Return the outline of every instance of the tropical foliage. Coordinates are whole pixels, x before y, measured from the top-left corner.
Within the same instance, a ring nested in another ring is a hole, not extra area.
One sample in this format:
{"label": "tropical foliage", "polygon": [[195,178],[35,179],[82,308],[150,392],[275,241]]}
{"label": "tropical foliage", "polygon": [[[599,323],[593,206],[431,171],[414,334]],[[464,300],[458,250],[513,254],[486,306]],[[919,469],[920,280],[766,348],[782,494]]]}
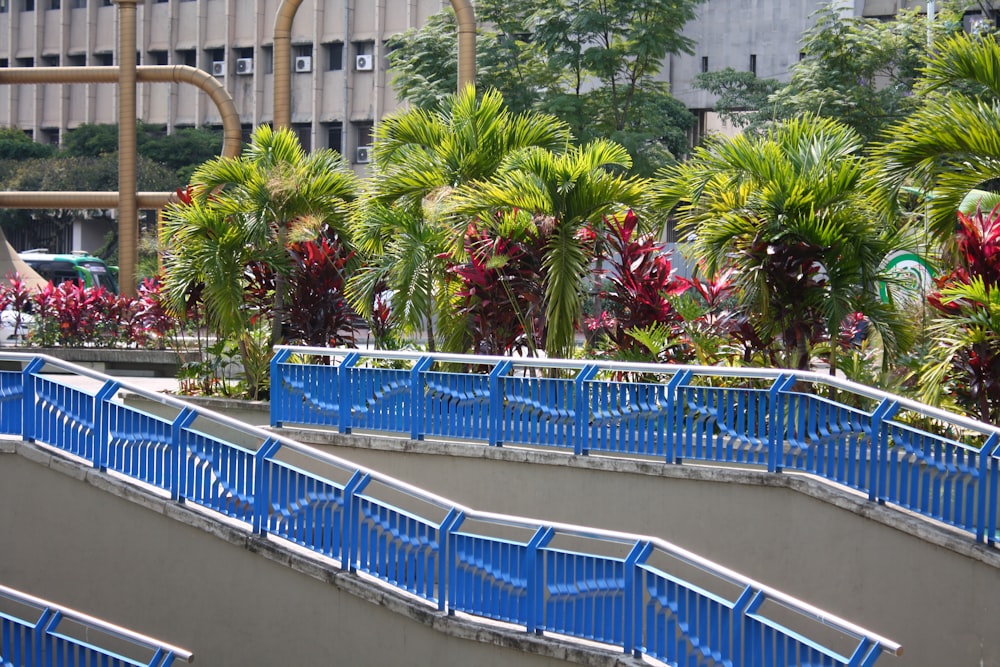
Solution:
{"label": "tropical foliage", "polygon": [[[680,233],[691,239],[691,253],[700,260],[707,276],[732,267],[739,301],[761,340],[774,340],[779,364],[807,369],[817,341],[835,339],[842,323],[850,313],[862,311],[881,336],[887,362],[903,347],[909,336],[899,311],[879,298],[878,283],[888,278],[879,270],[887,254],[902,247],[907,237],[894,221],[877,215],[877,185],[867,175],[860,136],[848,127],[828,119],[806,117],[773,127],[763,136],[744,135],[716,140],[697,150],[689,162],[664,170],[651,200],[661,208],[675,208]],[[831,351],[831,373],[837,366]]]}

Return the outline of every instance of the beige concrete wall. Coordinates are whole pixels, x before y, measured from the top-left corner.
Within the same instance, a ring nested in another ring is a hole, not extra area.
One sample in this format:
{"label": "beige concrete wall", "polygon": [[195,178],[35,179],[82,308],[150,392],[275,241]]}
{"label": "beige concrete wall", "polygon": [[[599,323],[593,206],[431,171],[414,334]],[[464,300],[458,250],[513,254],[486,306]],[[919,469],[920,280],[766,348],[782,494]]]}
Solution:
{"label": "beige concrete wall", "polygon": [[22,446],[19,456],[0,442],[0,533],[3,537],[0,583],[61,603],[194,651],[195,664],[216,667],[349,665],[353,667],[396,665],[474,665],[478,667],[550,667],[572,663],[606,667],[644,664],[616,652],[593,649],[440,614],[426,606],[325,565],[136,490],[132,490],[113,479],[49,457],[32,446]]}

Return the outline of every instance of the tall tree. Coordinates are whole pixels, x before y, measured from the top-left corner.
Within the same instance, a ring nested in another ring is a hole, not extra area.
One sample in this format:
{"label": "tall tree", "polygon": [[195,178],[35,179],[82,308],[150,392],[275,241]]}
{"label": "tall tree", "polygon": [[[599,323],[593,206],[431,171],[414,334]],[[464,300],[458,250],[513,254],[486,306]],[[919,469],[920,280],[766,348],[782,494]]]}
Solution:
{"label": "tall tree", "polygon": [[[461,251],[463,226],[454,232],[448,219],[448,201],[454,189],[470,181],[490,178],[511,153],[527,147],[541,147],[558,151],[564,150],[572,138],[566,125],[554,117],[536,113],[512,114],[497,91],[488,90],[479,98],[472,86],[447,97],[434,111],[415,108],[385,117],[376,130],[374,176],[352,225],[366,263],[347,285],[351,301],[360,314],[369,317],[380,289],[392,294],[390,306],[398,319],[410,330],[423,329],[428,335],[428,343],[436,345],[433,319],[438,316],[447,327],[448,297],[444,292],[446,262],[439,256],[446,251]],[[456,326],[447,328],[445,347],[453,350],[465,348],[463,338]]]}
{"label": "tall tree", "polygon": [[[909,334],[902,317],[892,304],[882,304],[877,288],[886,277],[880,268],[888,253],[905,246],[904,234],[889,220],[880,218],[875,204],[877,187],[860,152],[864,142],[856,132],[834,120],[806,117],[771,127],[764,136],[745,135],[717,139],[696,150],[691,161],[665,170],[653,190],[652,205],[675,210],[680,234],[692,239],[692,254],[703,261],[702,271],[709,277],[731,267],[741,303],[763,340],[775,340],[782,364],[807,369],[812,357],[812,345],[819,334],[832,341],[849,313],[862,311],[882,337],[886,364],[904,346]],[[831,373],[836,367],[836,359],[831,357]]]}
{"label": "tall tree", "polygon": [[272,343],[281,341],[286,280],[292,264],[285,245],[290,233],[298,240],[314,238],[323,225],[346,238],[346,221],[350,204],[358,194],[357,178],[334,151],[322,150],[306,155],[294,133],[287,129],[272,130],[268,125],[258,126],[242,155],[236,158],[215,158],[194,171],[194,195],[190,204],[167,207],[165,232],[170,247],[165,262],[165,294],[176,312],[183,313],[188,294],[204,283],[206,305],[214,325],[225,335],[245,335],[250,314],[243,308],[246,266],[254,262],[263,262],[275,271]]}

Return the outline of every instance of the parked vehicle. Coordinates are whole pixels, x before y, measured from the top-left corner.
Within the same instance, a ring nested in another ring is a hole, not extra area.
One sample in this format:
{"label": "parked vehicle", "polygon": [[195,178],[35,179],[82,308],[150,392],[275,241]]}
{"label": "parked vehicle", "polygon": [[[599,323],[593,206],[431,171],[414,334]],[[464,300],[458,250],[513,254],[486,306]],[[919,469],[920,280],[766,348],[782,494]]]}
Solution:
{"label": "parked vehicle", "polygon": [[20,258],[45,279],[59,284],[68,280],[81,282],[86,287],[102,287],[116,295],[119,291],[116,268],[110,267],[101,259],[83,252],[76,252],[68,254],[50,254],[40,250],[29,250],[19,253]]}

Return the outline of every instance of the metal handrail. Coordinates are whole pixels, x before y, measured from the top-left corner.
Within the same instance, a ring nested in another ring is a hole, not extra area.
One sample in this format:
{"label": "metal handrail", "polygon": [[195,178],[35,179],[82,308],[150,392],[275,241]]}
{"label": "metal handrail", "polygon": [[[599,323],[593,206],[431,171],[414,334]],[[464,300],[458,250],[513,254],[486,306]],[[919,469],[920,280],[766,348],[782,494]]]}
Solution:
{"label": "metal handrail", "polygon": [[65,606],[22,592],[6,586],[0,585],[0,596],[21,604],[43,610],[49,610],[57,612],[64,618],[81,624],[112,636],[117,637],[149,649],[160,649],[172,653],[175,658],[188,663],[194,662],[194,654],[184,649],[111,623]]}
{"label": "metal handrail", "polygon": [[[123,380],[114,379],[93,370],[82,368],[50,356],[15,352],[2,352],[0,360],[27,362],[40,360],[51,366],[105,383],[104,395],[107,388],[124,389],[160,404],[199,415],[219,424],[256,437],[263,443],[269,442],[317,461],[357,475],[361,474],[394,490],[443,509],[464,514],[467,518],[532,530],[544,527],[563,534],[624,544],[646,542],[674,558],[730,583],[753,589],[810,619],[839,630],[878,643],[881,652],[902,655],[902,646],[896,642],[743,575],[662,539],[651,536],[592,528],[573,524],[543,521],[511,515],[475,510],[403,481],[334,455],[314,449],[290,439],[163,394],[152,392]],[[451,361],[459,358],[451,355],[440,355],[439,359]],[[391,353],[394,358],[407,358],[404,353]],[[490,363],[494,358],[477,357],[485,363]],[[567,361],[565,367],[575,366],[576,362]],[[41,375],[46,370],[44,365],[37,371]],[[312,348],[328,354],[329,349]]]}

